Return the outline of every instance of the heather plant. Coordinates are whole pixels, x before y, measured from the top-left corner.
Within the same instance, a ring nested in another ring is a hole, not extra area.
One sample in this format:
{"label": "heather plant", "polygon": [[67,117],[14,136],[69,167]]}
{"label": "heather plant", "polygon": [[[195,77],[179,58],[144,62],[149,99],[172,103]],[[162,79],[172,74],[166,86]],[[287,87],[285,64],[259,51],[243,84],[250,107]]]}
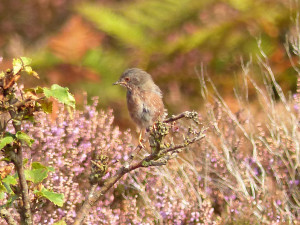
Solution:
{"label": "heather plant", "polygon": [[[162,121],[158,121],[148,132],[149,151],[142,154],[134,154],[146,151],[139,145],[134,148],[129,132],[120,132],[118,128],[112,126],[113,119],[112,112],[97,112],[96,107],[98,103],[96,98],[91,106],[86,104],[83,111],[71,111],[69,107],[74,107],[74,99],[67,89],[54,84],[50,89],[41,87],[25,89],[17,83],[19,77],[25,73],[38,77],[29,65],[31,60],[23,58],[13,60],[13,69],[2,73],[1,80],[1,148],[2,154],[1,185],[1,214],[8,224],[14,224],[18,222],[24,224],[81,224],[87,216],[85,223],[89,224],[126,222],[135,223],[146,221],[171,221],[179,221],[188,219],[189,212],[195,211],[196,215],[189,219],[197,221],[199,212],[193,204],[186,209],[187,201],[176,200],[167,210],[166,215],[171,213],[178,206],[181,210],[176,214],[168,216],[152,217],[153,208],[139,208],[140,202],[137,198],[140,193],[130,189],[126,191],[130,183],[122,181],[122,177],[140,168],[161,166],[166,165],[169,160],[174,158],[191,144],[203,140],[205,128],[199,124],[197,112],[185,112]],[[50,97],[57,100],[68,107],[59,106],[59,111],[56,116],[46,114],[52,111],[52,103]],[[186,124],[179,134],[175,122],[184,118],[191,121],[190,125]],[[166,189],[166,193],[161,192],[163,198],[153,195],[158,202],[172,200],[167,194],[170,189]],[[157,182],[156,191],[162,184],[160,180],[150,179],[149,184]],[[127,200],[118,200],[118,196],[122,196],[128,191]],[[202,210],[212,212],[209,203]],[[110,190],[118,181],[119,183],[114,192]],[[177,137],[176,142],[171,138],[173,132]],[[123,209],[126,214],[122,217]]]}
{"label": "heather plant", "polygon": [[[94,98],[92,106],[85,104],[83,111],[75,111],[71,118],[68,112],[62,108],[55,121],[51,121],[45,114],[41,114],[37,120],[40,121],[37,127],[31,124],[25,128],[36,141],[32,146],[31,156],[33,160],[48,162],[48,166],[52,165],[60,171],[49,175],[45,186],[50,186],[54,190],[65,194],[65,202],[64,207],[38,213],[36,219],[36,223],[49,224],[62,219],[69,224],[76,222],[77,211],[89,193],[96,179],[95,175],[104,175],[103,179],[111,177],[118,171],[128,170],[133,167],[128,163],[138,161],[132,165],[144,167],[149,165],[142,165],[141,160],[150,155],[144,150],[140,150],[141,155],[135,155],[136,159],[132,159],[135,147],[129,131],[121,132],[118,128],[113,126],[113,118],[112,111],[97,111],[98,100]],[[146,171],[137,171],[126,175],[125,179],[119,181],[114,190],[109,191],[101,197],[101,201],[97,202],[89,212],[85,221],[86,224],[125,223],[149,223],[167,221],[171,224],[175,221],[189,220],[196,221],[201,217],[210,220],[206,212],[210,212],[211,217],[213,211],[209,201],[205,203],[207,207],[199,209],[199,202],[192,201],[192,197],[185,199],[178,199],[177,193],[179,189],[174,192],[174,186],[170,189],[167,183],[160,179],[160,175],[155,173],[153,168]],[[151,162],[151,166],[162,165],[166,163],[161,160]],[[179,188],[187,194],[184,183]],[[197,197],[201,201],[202,196],[197,191]],[[172,130],[176,131],[179,128],[173,127]],[[82,181],[90,180],[91,184]],[[190,216],[192,212],[196,212],[194,216]],[[176,120],[175,116],[169,120]],[[107,170],[103,173],[105,166]],[[89,171],[92,166],[92,173]],[[96,190],[101,188],[96,186]]]}
{"label": "heather plant", "polygon": [[[239,85],[234,91],[238,110],[233,111],[219,93],[211,79],[205,75],[204,70],[197,72],[202,89],[201,90],[205,104],[205,110],[199,118],[201,123],[207,127],[206,136],[200,144],[193,145],[189,151],[185,152],[175,159],[166,167],[158,167],[151,171],[152,176],[157,176],[165,189],[163,194],[157,190],[151,191],[147,184],[143,185],[143,181],[138,173],[131,181],[132,185],[143,194],[143,199],[148,205],[153,206],[153,213],[165,223],[171,221],[176,224],[197,224],[299,224],[300,215],[299,162],[299,107],[300,79],[297,65],[294,64],[298,78],[297,93],[285,95],[276,80],[268,61],[261,47],[261,53],[258,57],[259,63],[258,68],[251,60],[247,63],[242,62],[243,73],[239,81]],[[293,38],[287,45],[288,55],[295,54],[299,57],[299,36]],[[260,71],[260,76],[256,76],[254,71]],[[209,204],[208,211],[201,211]],[[179,126],[176,128],[182,131],[185,127]],[[154,196],[164,199],[158,202]],[[209,220],[204,222],[203,216]],[[254,78],[259,78],[260,82]],[[186,206],[182,205],[187,202]],[[291,63],[295,63],[294,59]]]}
{"label": "heather plant", "polygon": [[[206,189],[215,203],[215,209],[221,208],[222,220],[234,224],[238,222],[243,223],[286,224],[298,224],[300,214],[299,161],[300,157],[299,152],[299,93],[300,89],[299,85],[300,75],[296,66],[298,79],[297,94],[286,96],[277,82],[263,50],[260,47],[261,53],[258,57],[260,69],[260,78],[264,85],[259,85],[254,78],[255,65],[250,61],[246,64],[242,62],[243,72],[239,88],[235,89],[236,101],[239,107],[239,111],[233,112],[221,96],[210,79],[205,79],[203,73],[198,77],[201,82],[203,96],[206,101],[205,121],[209,124],[209,129],[201,149],[195,158],[197,163],[202,166],[202,175]],[[299,42],[299,38],[294,38],[291,46],[293,51],[299,58]],[[249,90],[256,94],[258,104],[254,107],[249,100]],[[206,156],[200,153],[205,152]]]}
{"label": "heather plant", "polygon": [[[298,81],[296,94],[285,94],[276,80],[266,55],[258,43],[261,55],[257,56],[258,66],[250,60],[247,64],[242,61],[243,72],[240,77],[239,85],[234,91],[238,110],[232,110],[219,93],[211,79],[205,75],[204,69],[198,72],[202,95],[205,103],[205,110],[199,118],[201,123],[208,128],[206,136],[201,143],[191,146],[189,151],[184,152],[170,162],[167,167],[157,167],[150,171],[146,183],[144,177],[137,173],[130,174],[130,185],[140,193],[142,201],[152,212],[158,222],[170,224],[293,224],[299,224],[300,215],[299,162],[299,108],[300,78],[298,66],[295,62],[295,56],[299,57],[299,36],[291,37],[286,46],[288,55],[297,73]],[[177,125],[176,129],[183,131],[185,126]],[[163,189],[156,189],[156,184],[160,184]]]}

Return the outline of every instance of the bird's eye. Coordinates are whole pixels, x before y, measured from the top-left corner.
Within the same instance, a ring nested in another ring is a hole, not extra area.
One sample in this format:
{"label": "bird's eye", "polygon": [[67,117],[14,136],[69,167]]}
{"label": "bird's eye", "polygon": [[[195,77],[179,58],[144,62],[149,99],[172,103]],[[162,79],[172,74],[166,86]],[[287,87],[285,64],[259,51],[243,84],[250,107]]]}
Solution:
{"label": "bird's eye", "polygon": [[127,77],[125,79],[126,82],[130,81],[130,79],[131,78]]}

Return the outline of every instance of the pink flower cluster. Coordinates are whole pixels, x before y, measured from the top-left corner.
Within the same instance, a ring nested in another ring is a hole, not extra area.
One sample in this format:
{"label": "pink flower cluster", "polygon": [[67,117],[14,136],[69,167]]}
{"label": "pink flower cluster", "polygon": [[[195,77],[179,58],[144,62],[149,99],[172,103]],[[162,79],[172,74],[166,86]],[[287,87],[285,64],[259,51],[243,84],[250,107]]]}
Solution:
{"label": "pink flower cluster", "polygon": [[[135,146],[129,131],[121,132],[117,127],[113,126],[113,118],[112,111],[97,111],[98,100],[94,97],[92,105],[85,104],[82,111],[78,110],[71,113],[61,108],[56,119],[52,121],[50,116],[42,113],[37,115],[35,124],[25,124],[24,129],[36,140],[31,148],[26,150],[30,162],[38,161],[48,166],[55,168],[55,172],[49,174],[44,183],[45,187],[59,193],[64,193],[65,205],[61,208],[44,199],[35,199],[34,218],[35,224],[50,224],[63,219],[70,225],[76,216],[76,212],[84,200],[90,189],[89,177],[93,158],[97,155],[104,155],[109,157],[109,165],[106,177],[112,174],[125,163]],[[193,195],[187,188],[187,180],[181,178],[165,166],[161,168],[148,168],[135,171],[124,178],[109,192],[103,198],[85,219],[85,224],[153,224],[154,222],[170,224],[196,224],[214,224],[213,209],[208,198],[203,194],[197,193],[201,187],[194,184]],[[167,176],[171,176],[175,183],[166,183]],[[177,162],[169,168],[176,168]],[[160,173],[166,173],[162,177]]]}

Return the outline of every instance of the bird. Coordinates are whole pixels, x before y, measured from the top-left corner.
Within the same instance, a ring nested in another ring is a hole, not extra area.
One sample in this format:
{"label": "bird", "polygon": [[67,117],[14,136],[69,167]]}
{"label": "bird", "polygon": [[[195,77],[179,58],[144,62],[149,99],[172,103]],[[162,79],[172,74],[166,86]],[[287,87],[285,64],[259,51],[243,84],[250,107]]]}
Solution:
{"label": "bird", "polygon": [[142,132],[155,124],[158,120],[162,121],[166,115],[166,111],[164,105],[162,92],[158,86],[154,82],[150,74],[143,70],[138,68],[131,68],[125,70],[120,77],[118,81],[113,84],[118,85],[124,86],[127,90],[126,99],[127,97],[127,107],[130,115],[132,119],[135,123],[140,131],[139,138],[139,143],[141,147],[144,147],[142,143]]}

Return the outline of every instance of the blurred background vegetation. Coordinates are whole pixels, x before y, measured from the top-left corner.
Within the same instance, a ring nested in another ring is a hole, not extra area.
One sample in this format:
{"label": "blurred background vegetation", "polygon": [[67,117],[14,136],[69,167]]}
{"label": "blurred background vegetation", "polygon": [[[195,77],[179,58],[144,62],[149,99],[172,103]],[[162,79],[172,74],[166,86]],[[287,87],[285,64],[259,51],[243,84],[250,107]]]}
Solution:
{"label": "blurred background vegetation", "polygon": [[125,90],[112,85],[126,68],[139,67],[149,72],[163,91],[165,103],[170,113],[178,113],[184,110],[201,108],[200,82],[195,71],[204,65],[207,73],[214,81],[231,107],[235,105],[231,97],[233,93],[232,89],[241,70],[241,57],[246,61],[251,57],[255,58],[259,51],[257,42],[261,39],[261,47],[268,57],[277,79],[285,90],[295,90],[296,76],[291,66],[284,47],[286,37],[295,23],[294,19],[298,10],[297,4],[287,0],[138,0],[35,0],[27,1],[12,0],[0,2],[0,54],[3,58],[1,69],[9,67],[12,58],[22,56],[31,57],[34,63],[33,67],[40,75],[39,85],[48,85],[55,83],[69,87],[79,103],[83,100],[84,90],[91,96],[100,96],[100,105],[104,108],[110,107],[114,109],[118,124],[124,127],[133,126],[132,122],[127,123],[128,115],[125,102]]}

